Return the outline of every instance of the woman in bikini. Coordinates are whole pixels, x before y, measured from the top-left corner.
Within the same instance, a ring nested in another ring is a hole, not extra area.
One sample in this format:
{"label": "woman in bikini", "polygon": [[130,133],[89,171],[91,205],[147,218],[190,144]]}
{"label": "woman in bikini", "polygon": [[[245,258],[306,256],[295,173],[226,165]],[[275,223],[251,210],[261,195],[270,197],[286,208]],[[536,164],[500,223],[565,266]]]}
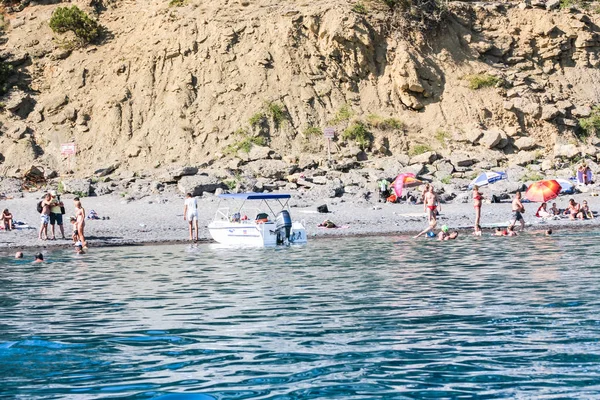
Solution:
{"label": "woman in bikini", "polygon": [[483,198],[482,193],[479,192],[479,188],[476,184],[473,188],[473,203],[475,210],[475,226],[479,226],[480,224],[481,212],[482,200]]}
{"label": "woman in bikini", "polygon": [[76,210],[75,214],[76,220],[76,225],[78,236],[78,238],[81,242],[83,247],[86,248],[87,246],[84,235],[85,221],[85,211],[81,204],[80,200],[76,197],[74,200],[74,205]]}

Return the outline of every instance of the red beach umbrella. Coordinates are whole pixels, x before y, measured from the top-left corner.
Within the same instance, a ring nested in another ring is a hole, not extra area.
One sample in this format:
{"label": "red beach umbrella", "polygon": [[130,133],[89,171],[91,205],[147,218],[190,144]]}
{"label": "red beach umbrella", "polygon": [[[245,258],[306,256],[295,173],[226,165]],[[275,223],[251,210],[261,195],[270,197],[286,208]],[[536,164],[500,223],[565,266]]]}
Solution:
{"label": "red beach umbrella", "polygon": [[541,180],[530,185],[525,194],[525,197],[531,201],[536,202],[546,202],[553,199],[557,197],[561,190],[561,185],[555,180]]}

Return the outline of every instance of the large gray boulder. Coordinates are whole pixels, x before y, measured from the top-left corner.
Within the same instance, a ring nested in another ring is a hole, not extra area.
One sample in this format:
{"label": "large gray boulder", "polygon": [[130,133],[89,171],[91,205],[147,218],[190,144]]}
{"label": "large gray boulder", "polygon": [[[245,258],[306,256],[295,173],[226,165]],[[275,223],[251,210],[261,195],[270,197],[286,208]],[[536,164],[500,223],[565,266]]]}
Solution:
{"label": "large gray boulder", "polygon": [[580,152],[577,146],[573,144],[567,144],[561,145],[557,144],[555,147],[554,151],[555,157],[563,157],[568,159],[572,159],[580,154]]}
{"label": "large gray boulder", "polygon": [[485,130],[483,135],[479,142],[483,146],[487,148],[491,149],[495,147],[499,144],[502,139],[502,134],[500,130],[493,129],[489,130]]}
{"label": "large gray boulder", "polygon": [[115,163],[99,169],[94,172],[95,176],[103,177],[111,174],[118,168],[120,164],[119,163]]}
{"label": "large gray boulder", "polygon": [[14,178],[0,178],[0,194],[10,196],[21,195],[22,191],[22,184],[21,180]]}
{"label": "large gray boulder", "polygon": [[49,115],[53,115],[59,112],[68,102],[68,97],[64,94],[55,94],[46,98],[43,102],[44,108]]}
{"label": "large gray boulder", "polygon": [[97,196],[101,196],[109,194],[113,192],[117,186],[114,182],[99,182],[94,185],[93,190],[94,194]]}
{"label": "large gray boulder", "polygon": [[434,162],[438,158],[438,154],[437,153],[432,151],[428,151],[428,152],[414,156],[410,159],[410,164],[430,164]]}
{"label": "large gray boulder", "polygon": [[477,145],[484,134],[484,131],[478,128],[474,128],[465,133],[465,140],[470,143],[474,145]]}
{"label": "large gray boulder", "polygon": [[89,196],[91,192],[91,180],[87,179],[69,179],[61,181],[64,193],[68,193],[76,195],[76,196],[85,197]]}
{"label": "large gray boulder", "polygon": [[537,160],[538,156],[537,152],[533,151],[520,151],[513,159],[510,164],[511,165],[525,166],[534,162]]}
{"label": "large gray boulder", "polygon": [[442,161],[438,161],[433,165],[435,169],[435,176],[437,177],[441,177],[451,175],[454,171],[454,166],[449,161],[443,160]]}
{"label": "large gray boulder", "polygon": [[514,141],[513,145],[519,150],[523,150],[525,151],[533,149],[537,147],[537,142],[534,138],[528,137],[521,137]]}
{"label": "large gray boulder", "polygon": [[172,181],[178,180],[184,176],[192,176],[197,174],[198,172],[198,168],[193,166],[182,166],[184,167],[179,167],[169,172],[169,176]]}
{"label": "large gray boulder", "polygon": [[327,181],[324,185],[314,186],[310,191],[312,195],[316,198],[320,198],[322,199],[338,197],[344,195],[344,185],[341,180],[337,178],[334,178]]}
{"label": "large gray boulder", "polygon": [[194,196],[201,196],[205,192],[214,193],[219,188],[227,188],[222,181],[213,175],[193,175],[191,176],[183,176],[179,181],[177,185],[178,189],[181,193],[190,193]]}
{"label": "large gray boulder", "polygon": [[2,98],[2,102],[4,103],[4,108],[12,113],[22,119],[26,118],[33,109],[35,104],[31,98],[28,94],[21,90],[14,90]]}
{"label": "large gray boulder", "polygon": [[549,121],[557,117],[561,114],[560,110],[554,105],[545,105],[542,107],[541,118],[544,120]]}
{"label": "large gray boulder", "polygon": [[274,152],[272,149],[266,146],[261,146],[253,145],[248,153],[238,152],[238,157],[245,161],[254,161],[258,160],[269,159]]}
{"label": "large gray boulder", "polygon": [[475,159],[470,155],[466,153],[458,152],[453,152],[450,156],[450,161],[454,167],[467,167],[471,166],[477,162],[477,160]]}
{"label": "large gray boulder", "polygon": [[589,117],[591,115],[592,111],[591,107],[583,105],[581,106],[576,106],[574,110],[572,110],[572,115],[579,118]]}
{"label": "large gray boulder", "polygon": [[413,164],[404,168],[402,172],[408,173],[412,173],[416,176],[418,176],[422,174],[426,171],[425,166],[422,164]]}
{"label": "large gray boulder", "polygon": [[285,161],[279,160],[258,160],[248,163],[247,166],[248,170],[252,172],[256,177],[261,177],[273,179],[282,179],[291,173],[291,168]]}

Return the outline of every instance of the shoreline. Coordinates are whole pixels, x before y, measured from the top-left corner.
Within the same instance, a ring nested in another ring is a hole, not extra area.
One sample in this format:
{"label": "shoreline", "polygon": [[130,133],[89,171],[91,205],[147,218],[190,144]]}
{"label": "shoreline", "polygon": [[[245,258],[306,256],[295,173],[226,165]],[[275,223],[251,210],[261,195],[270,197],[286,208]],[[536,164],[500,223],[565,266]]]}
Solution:
{"label": "shoreline", "polygon": [[[86,220],[86,238],[90,249],[112,247],[190,244],[187,223],[183,219],[183,196],[175,193],[150,196],[132,201],[109,195],[81,199],[87,215],[93,208],[100,217],[106,216],[107,220]],[[378,203],[354,197],[347,197],[317,200],[303,197],[302,193],[296,193],[291,208],[292,219],[304,222],[309,241],[322,238],[366,237],[383,236],[412,236],[422,231],[427,225],[423,205]],[[8,232],[0,231],[0,253],[5,254],[17,251],[48,251],[73,248],[70,238],[72,228],[68,222],[64,227],[68,240],[44,241],[37,239],[37,230],[34,224],[40,220],[35,208],[36,201],[40,194],[25,193],[23,197],[2,202],[3,208],[9,208],[17,220],[29,223],[33,228]],[[448,225],[451,230],[457,230],[463,235],[469,233],[473,226],[474,212],[470,203],[443,203],[436,231],[443,225]],[[526,231],[551,228],[572,230],[591,229],[600,226],[600,218],[575,222],[565,217],[558,220],[542,221],[533,216],[538,203],[525,203]],[[486,236],[496,225],[505,226],[510,216],[511,203],[483,204],[482,213],[482,227]],[[213,194],[198,198],[200,217],[200,244],[214,243],[206,227],[213,217],[221,202]],[[554,201],[563,206],[572,197],[578,201],[587,200],[592,210],[600,211],[600,197],[583,194],[571,196],[561,196]],[[325,229],[316,226],[327,218],[342,228]],[[71,197],[62,196],[67,208],[66,221],[72,212]],[[324,214],[316,213],[316,206],[326,203],[331,212]]]}
{"label": "shoreline", "polygon": [[[109,248],[134,247],[183,245],[218,244],[211,237],[202,237],[194,243],[188,239],[164,240],[153,240],[149,241],[139,240],[117,241],[104,240],[91,236],[87,240],[93,244],[88,251],[98,248],[104,249]],[[319,235],[313,235],[309,237],[309,241],[329,239],[361,238],[378,237],[389,237],[398,236],[414,240],[433,240],[424,236],[417,239],[412,237],[423,230],[376,231],[366,232],[339,232],[339,229],[328,229],[326,233]],[[562,231],[575,232],[584,231],[600,227],[600,219],[595,219],[583,225],[571,225],[580,222],[567,219],[563,219],[548,223],[526,224],[523,233],[517,228],[518,236],[536,231],[542,231],[550,228],[554,230],[558,229]],[[45,241],[39,245],[4,245],[0,249],[0,255],[9,256],[15,252],[20,251],[29,253],[38,252],[44,253],[62,250],[74,249],[74,243],[70,240]],[[459,232],[462,237],[471,237],[472,227],[461,226],[450,228]],[[482,226],[483,237],[492,237],[495,228]],[[435,229],[438,231],[443,222]]]}

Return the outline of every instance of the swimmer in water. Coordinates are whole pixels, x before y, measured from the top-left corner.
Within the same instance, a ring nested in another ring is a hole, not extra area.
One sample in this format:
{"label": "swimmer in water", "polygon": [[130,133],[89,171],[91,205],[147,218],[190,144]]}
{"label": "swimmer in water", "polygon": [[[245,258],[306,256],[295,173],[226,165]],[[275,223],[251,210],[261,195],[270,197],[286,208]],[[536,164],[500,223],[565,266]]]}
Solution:
{"label": "swimmer in water", "polygon": [[449,229],[447,225],[443,225],[439,234],[438,235],[438,240],[447,240],[446,238],[448,237],[449,233],[448,234]]}
{"label": "swimmer in water", "polygon": [[449,240],[455,240],[458,236],[459,235],[458,231],[454,231],[450,233],[445,235],[443,239],[439,239],[442,240],[446,241]]}
{"label": "swimmer in water", "polygon": [[35,258],[34,263],[40,263],[44,262],[44,258],[42,253],[39,253],[35,255]]}
{"label": "swimmer in water", "polygon": [[429,227],[424,230],[414,237],[415,239],[420,237],[421,236],[428,234],[428,232],[433,232],[437,225],[437,222],[435,218],[429,221]]}

